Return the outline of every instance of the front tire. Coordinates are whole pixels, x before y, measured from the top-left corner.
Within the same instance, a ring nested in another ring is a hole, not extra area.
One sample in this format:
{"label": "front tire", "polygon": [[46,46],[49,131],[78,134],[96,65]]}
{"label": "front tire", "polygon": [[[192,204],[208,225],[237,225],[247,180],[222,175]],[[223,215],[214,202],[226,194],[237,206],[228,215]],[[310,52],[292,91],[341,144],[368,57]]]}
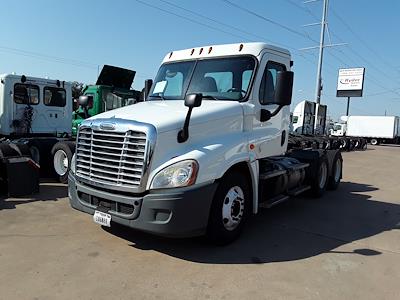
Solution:
{"label": "front tire", "polygon": [[246,220],[250,212],[250,195],[251,195],[249,183],[243,174],[236,172],[232,172],[223,177],[216,191],[211,207],[207,231],[207,238],[213,243],[217,245],[226,245],[232,242],[238,238],[242,231]]}
{"label": "front tire", "polygon": [[53,167],[57,177],[58,181],[62,183],[68,183],[68,174],[70,170],[72,157],[73,155],[73,151],[72,147],[69,143],[65,142],[59,142],[54,145],[51,152],[53,159]]}

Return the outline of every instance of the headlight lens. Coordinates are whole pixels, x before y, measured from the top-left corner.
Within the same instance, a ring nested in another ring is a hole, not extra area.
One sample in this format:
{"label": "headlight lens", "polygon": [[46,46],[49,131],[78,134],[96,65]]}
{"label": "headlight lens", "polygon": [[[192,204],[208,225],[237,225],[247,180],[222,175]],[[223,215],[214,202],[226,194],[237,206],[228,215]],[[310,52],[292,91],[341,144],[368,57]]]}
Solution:
{"label": "headlight lens", "polygon": [[71,160],[71,162],[70,171],[74,174],[75,174],[76,164],[76,157],[74,153]]}
{"label": "headlight lens", "polygon": [[198,163],[194,160],[185,160],[171,165],[158,172],[154,178],[151,185],[151,189],[168,188],[180,187],[189,186],[195,183],[197,175],[198,167]]}

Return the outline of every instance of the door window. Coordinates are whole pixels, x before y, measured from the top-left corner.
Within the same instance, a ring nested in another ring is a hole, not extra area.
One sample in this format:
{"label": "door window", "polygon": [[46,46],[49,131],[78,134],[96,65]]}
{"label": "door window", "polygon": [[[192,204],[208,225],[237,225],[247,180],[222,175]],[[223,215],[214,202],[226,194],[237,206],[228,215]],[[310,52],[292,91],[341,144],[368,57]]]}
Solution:
{"label": "door window", "polygon": [[44,103],[46,106],[65,107],[66,103],[66,93],[65,89],[61,88],[53,87],[45,87],[44,90]]}
{"label": "door window", "polygon": [[39,102],[39,87],[36,85],[18,83],[14,85],[14,95],[13,93],[14,102],[18,104],[26,104],[37,105]]}
{"label": "door window", "polygon": [[275,91],[277,74],[280,71],[284,71],[287,69],[284,65],[271,61],[270,60],[267,64],[262,80],[259,93],[259,99],[260,103],[266,105],[264,104],[273,103]]}

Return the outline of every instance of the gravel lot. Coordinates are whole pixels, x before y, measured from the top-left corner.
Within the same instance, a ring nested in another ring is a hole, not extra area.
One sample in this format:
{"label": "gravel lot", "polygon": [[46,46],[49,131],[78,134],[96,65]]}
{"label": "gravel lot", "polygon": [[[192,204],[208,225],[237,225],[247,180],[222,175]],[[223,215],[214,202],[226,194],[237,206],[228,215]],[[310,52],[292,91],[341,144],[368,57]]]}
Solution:
{"label": "gravel lot", "polygon": [[249,222],[240,240],[226,247],[212,247],[201,238],[180,240],[163,239],[120,227],[105,229],[92,222],[91,216],[71,209],[67,196],[67,189],[64,185],[53,183],[42,183],[40,194],[33,198],[21,199],[0,199],[0,299],[260,299],[400,299],[400,147],[388,146],[376,146],[362,152],[344,153],[344,177],[338,190],[326,193],[322,199],[296,199],[269,210],[264,210]]}

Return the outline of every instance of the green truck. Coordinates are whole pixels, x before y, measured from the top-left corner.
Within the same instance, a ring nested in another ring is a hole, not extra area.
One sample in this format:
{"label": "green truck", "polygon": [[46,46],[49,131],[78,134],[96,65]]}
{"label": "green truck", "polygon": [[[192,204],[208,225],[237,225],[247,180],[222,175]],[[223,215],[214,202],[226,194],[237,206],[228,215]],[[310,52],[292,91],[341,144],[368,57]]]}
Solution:
{"label": "green truck", "polygon": [[106,111],[112,110],[121,107],[134,104],[144,99],[143,92],[131,89],[132,84],[136,73],[135,71],[108,65],[104,65],[95,85],[89,85],[84,88],[83,93],[87,100],[84,106],[80,105],[72,114],[72,124],[71,137],[61,140],[54,145],[51,151],[53,162],[54,170],[59,181],[63,183],[67,183],[72,156],[75,151],[75,138],[79,127],[82,121],[86,119]]}

